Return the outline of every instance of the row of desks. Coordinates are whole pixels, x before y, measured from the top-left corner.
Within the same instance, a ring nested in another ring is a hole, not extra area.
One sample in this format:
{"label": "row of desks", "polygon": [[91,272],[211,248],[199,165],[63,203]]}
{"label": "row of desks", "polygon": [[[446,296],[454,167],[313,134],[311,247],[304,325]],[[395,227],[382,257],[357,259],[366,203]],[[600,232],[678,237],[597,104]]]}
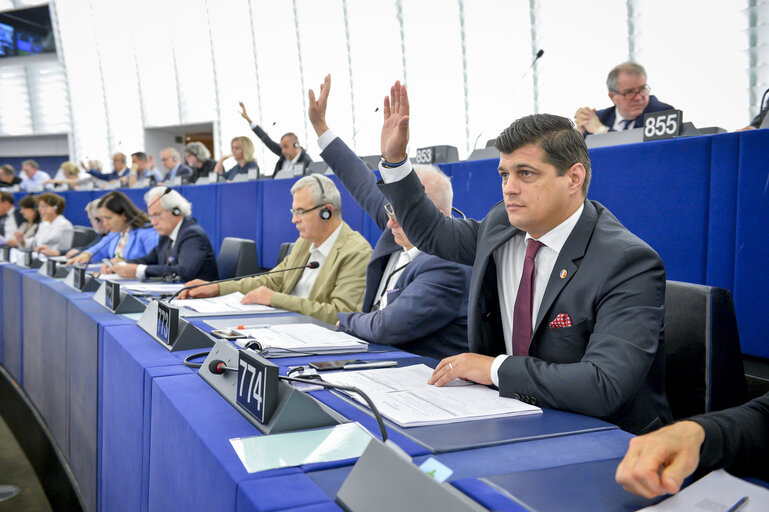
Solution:
{"label": "row of desks", "polygon": [[[71,468],[88,511],[203,510],[259,511],[264,510],[341,510],[333,498],[355,462],[351,460],[247,473],[228,440],[261,434],[213,390],[195,371],[183,365],[183,359],[194,351],[170,353],[136,325],[136,316],[114,315],[92,300],[93,293],[80,293],[37,272],[8,264],[2,266],[2,337],[0,362],[24,389],[41,414]],[[520,504],[539,510],[560,510],[567,504],[571,510],[634,510],[649,503],[629,495],[613,482],[613,473],[631,435],[596,419],[546,409],[541,416],[403,429],[388,425],[391,438],[419,463],[432,456],[454,471],[450,483],[489,509],[502,510],[528,510]],[[375,420],[365,411],[329,391],[314,391],[311,395],[377,435]],[[278,361],[284,374],[288,366],[306,362],[308,358],[289,358]],[[411,354],[395,351],[362,357],[410,358]],[[551,491],[561,479],[568,493]],[[313,360],[339,358],[314,356]]]}

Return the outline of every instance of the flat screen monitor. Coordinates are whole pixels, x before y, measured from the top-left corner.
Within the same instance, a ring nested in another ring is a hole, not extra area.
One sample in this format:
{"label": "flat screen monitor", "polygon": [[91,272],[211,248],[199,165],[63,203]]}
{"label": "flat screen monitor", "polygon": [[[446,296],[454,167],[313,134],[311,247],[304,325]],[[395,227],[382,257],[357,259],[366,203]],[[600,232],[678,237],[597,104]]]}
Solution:
{"label": "flat screen monitor", "polygon": [[45,53],[55,53],[56,51],[48,4],[36,7],[0,12],[0,58],[35,55]]}

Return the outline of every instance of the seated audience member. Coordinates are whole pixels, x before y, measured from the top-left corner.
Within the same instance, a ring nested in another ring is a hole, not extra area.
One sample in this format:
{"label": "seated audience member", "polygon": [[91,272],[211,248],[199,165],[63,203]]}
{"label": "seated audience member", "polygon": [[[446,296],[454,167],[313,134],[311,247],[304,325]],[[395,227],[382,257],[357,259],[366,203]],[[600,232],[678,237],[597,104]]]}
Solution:
{"label": "seated audience member", "polygon": [[740,406],[697,416],[673,424],[651,433],[631,439],[627,453],[616,470],[616,480],[628,491],[649,498],[663,494],[672,494],[678,492],[685,478],[696,470],[707,471],[723,468],[736,475],[759,478],[769,482],[769,466],[766,461],[769,456],[769,393]]}
{"label": "seated audience member", "polygon": [[112,159],[114,170],[110,173],[104,173],[96,169],[88,169],[87,173],[99,180],[111,182],[119,180],[121,186],[127,186],[128,184],[130,170],[127,165],[127,159],[125,154],[118,152],[113,155]]}
{"label": "seated audience member", "polygon": [[769,102],[762,106],[762,107],[757,115],[751,120],[750,124],[743,128],[737,131],[745,131],[760,128],[762,122],[769,111]]}
{"label": "seated audience member", "polygon": [[[214,171],[228,181],[232,181],[237,174],[246,174],[252,169],[256,170],[258,180],[260,176],[259,167],[254,156],[254,147],[252,141],[247,137],[243,136],[239,136],[232,139],[231,144],[231,154],[221,157],[215,166]],[[229,158],[236,159],[236,165],[225,172],[223,169],[223,161]]]}
{"label": "seated audience member", "polygon": [[98,205],[98,213],[104,225],[111,232],[99,242],[68,261],[67,264],[78,263],[87,263],[91,261],[101,261],[107,259],[115,261],[142,257],[150,252],[158,243],[158,232],[147,225],[151,222],[147,215],[136,207],[125,194],[119,191],[113,191],[100,198]]}
{"label": "seated audience member", "polygon": [[36,233],[31,244],[25,244],[25,246],[33,248],[36,252],[41,252],[41,248],[49,248],[55,250],[67,249],[71,246],[73,233],[73,227],[70,221],[64,217],[63,213],[66,205],[66,202],[64,198],[54,193],[44,193],[37,196],[37,208],[41,221]]}
{"label": "seated audience member", "polygon": [[13,195],[8,192],[2,191],[0,194],[0,236],[4,238],[9,237],[13,237],[13,234],[17,232],[19,227],[25,220],[20,211],[14,207],[15,203]]}
{"label": "seated audience member", "polygon": [[[467,351],[467,296],[471,267],[460,265],[423,253],[409,241],[386,200],[376,185],[376,178],[365,163],[339,138],[334,135],[326,124],[325,116],[331,76],[327,76],[316,103],[314,93],[310,91],[309,117],[317,134],[322,157],[354,198],[383,231],[374,249],[368,268],[362,313],[338,313],[339,324],[346,332],[371,342],[396,346],[403,350],[437,359]],[[449,178],[437,167],[425,165],[415,168],[428,196],[444,215],[451,215],[453,191]]]}
{"label": "seated audience member", "polygon": [[140,279],[173,276],[180,280],[188,281],[193,279],[218,280],[218,272],[216,258],[207,234],[191,215],[191,204],[178,192],[174,190],[165,194],[167,187],[157,187],[150,190],[144,197],[152,225],[159,235],[159,243],[145,256],[128,260],[114,265],[103,265],[102,273],[115,273],[123,277]]}
{"label": "seated audience member", "polygon": [[167,172],[163,180],[164,183],[171,184],[175,178],[180,177],[183,183],[188,183],[192,175],[192,170],[186,164],[182,162],[178,151],[172,147],[161,150],[161,163],[166,168]]}
{"label": "seated audience member", "polygon": [[27,192],[33,192],[43,190],[46,182],[51,179],[49,174],[39,169],[39,164],[35,161],[30,159],[22,162],[22,166],[23,174],[21,183],[19,185],[20,189]]}
{"label": "seated audience member", "polygon": [[281,171],[287,171],[283,173],[292,176],[297,176],[306,175],[308,166],[313,162],[311,158],[300,145],[297,136],[293,133],[289,132],[283,135],[280,140],[280,144],[275,143],[261,127],[250,119],[243,102],[238,103],[242,110],[241,115],[249,124],[252,130],[267,147],[276,155],[280,157],[275,166],[273,176],[274,177]]}
{"label": "seated audience member", "polygon": [[13,238],[6,236],[6,245],[13,247],[24,247],[33,243],[34,238],[40,224],[40,216],[37,210],[36,198],[31,195],[20,198],[18,203],[21,214],[25,221],[18,226],[18,230],[13,234]]}
{"label": "seated audience member", "polygon": [[74,162],[66,161],[61,166],[54,179],[46,181],[46,185],[53,185],[54,190],[78,190],[79,167]]}
{"label": "seated audience member", "polygon": [[216,165],[216,160],[211,159],[211,155],[208,149],[203,143],[194,141],[187,144],[184,149],[186,162],[192,170],[191,183],[195,183],[199,178],[208,177],[211,172],[213,172]]}
{"label": "seated audience member", "polygon": [[154,157],[143,152],[136,152],[131,155],[132,161],[132,166],[129,175],[128,187],[143,186],[152,186],[163,181],[163,176],[155,166]]}
{"label": "seated audience member", "polygon": [[647,83],[646,72],[642,66],[633,62],[626,62],[613,68],[608,75],[606,83],[608,88],[608,95],[615,106],[597,111],[589,107],[580,108],[575,114],[575,120],[578,130],[585,135],[643,127],[644,114],[673,109],[674,107],[658,100],[654,95],[650,95],[650,88]]}
{"label": "seated audience member", "polygon": [[409,105],[405,86],[396,82],[384,104],[385,120],[381,134],[383,191],[410,241],[424,252],[473,267],[469,293],[468,330],[470,352],[442,359],[428,383],[440,386],[458,378],[498,387],[500,396],[600,418],[633,433],[647,433],[670,422],[672,415],[665,396],[663,335],[665,268],[658,254],[640,239],[628,231],[603,205],[587,199],[591,164],[584,138],[574,129],[570,119],[548,114],[531,115],[516,120],[497,137],[495,146],[500,152],[499,169],[503,198],[482,221],[457,219],[443,215],[426,195],[407,157]]}
{"label": "seated audience member", "polygon": [[[340,194],[333,181],[323,175],[311,175],[298,180],[290,190],[293,196],[292,209],[292,220],[300,234],[291,252],[274,270],[306,266],[298,269],[202,287],[183,291],[180,298],[194,298],[224,295],[239,291],[246,295],[241,301],[245,304],[255,303],[281,308],[310,316],[329,323],[335,323],[339,312],[359,311],[359,303],[365,284],[366,265],[371,254],[370,245],[360,234],[352,230],[342,219]],[[305,267],[311,262],[320,263],[316,269]],[[187,285],[206,283],[200,280],[194,280]]]}
{"label": "seated audience member", "polygon": [[100,200],[99,198],[88,203],[85,208],[87,214],[92,227],[96,233],[96,238],[87,244],[80,247],[74,247],[68,250],[64,249],[58,250],[45,246],[38,247],[37,250],[47,256],[59,256],[63,254],[68,258],[72,258],[81,252],[98,243],[108,232],[98,215],[98,204]]}
{"label": "seated audience member", "polygon": [[0,188],[12,187],[20,185],[22,181],[21,177],[16,176],[13,166],[6,164],[0,166]]}

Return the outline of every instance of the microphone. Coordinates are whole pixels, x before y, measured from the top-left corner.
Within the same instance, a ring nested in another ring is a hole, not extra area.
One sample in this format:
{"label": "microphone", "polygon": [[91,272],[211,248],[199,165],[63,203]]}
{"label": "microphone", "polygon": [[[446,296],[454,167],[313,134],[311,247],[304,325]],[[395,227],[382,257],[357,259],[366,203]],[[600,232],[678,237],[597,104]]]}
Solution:
{"label": "microphone", "polygon": [[312,261],[305,265],[281,269],[262,272],[258,272],[258,273],[213,281],[184,287],[177,291],[168,301],[169,303],[173,300],[183,291],[193,289],[204,286],[237,280],[264,275],[308,268],[309,269],[316,269],[321,265],[316,261]]}
{"label": "microphone", "polygon": [[221,360],[212,360],[209,364],[209,371],[214,374],[220,375],[225,373],[228,371],[232,371],[237,372],[237,368],[227,367],[225,362]]}
{"label": "microphone", "polygon": [[[537,61],[542,57],[544,53],[544,49],[541,49],[537,52],[535,57],[526,71],[521,77],[519,81],[519,86],[521,81],[523,81],[533,68]],[[515,90],[514,88],[513,93]]]}

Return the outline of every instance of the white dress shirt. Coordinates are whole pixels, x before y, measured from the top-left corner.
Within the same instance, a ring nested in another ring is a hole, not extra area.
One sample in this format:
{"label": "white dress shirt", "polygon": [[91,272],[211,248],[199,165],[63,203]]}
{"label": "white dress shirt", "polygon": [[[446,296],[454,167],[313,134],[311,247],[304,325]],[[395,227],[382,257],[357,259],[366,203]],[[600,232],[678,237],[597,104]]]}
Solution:
{"label": "white dress shirt", "polygon": [[13,239],[14,233],[18,231],[18,226],[16,222],[15,216],[16,208],[12,207],[7,213],[5,217],[2,221],[4,226],[5,239]]}
{"label": "white dress shirt", "polygon": [[43,245],[48,246],[49,248],[61,251],[69,249],[72,242],[73,224],[62,215],[58,215],[53,221],[44,221],[40,223],[36,234],[33,239],[31,249]]}
{"label": "white dress shirt", "polygon": [[[169,253],[170,253],[178,237],[179,231],[184,219],[183,216],[169,236],[171,242],[169,246]],[[136,270],[135,277],[138,279],[143,280],[146,278],[145,274],[147,266],[146,264],[138,264]],[[160,262],[159,260],[158,264],[163,264],[166,262]]]}
{"label": "white dress shirt", "polygon": [[[625,130],[625,123],[627,120],[626,118],[622,117],[618,110],[615,107],[615,122],[613,126],[613,131],[621,131]],[[632,120],[630,124],[628,125],[628,129],[632,129],[635,120]]]}
{"label": "white dress shirt", "polygon": [[[512,339],[514,308],[523,268],[528,240],[532,238],[528,233],[519,233],[497,249],[494,253],[494,258],[497,269],[497,283],[506,354],[496,357],[491,367],[491,379],[495,385],[499,386],[498,373],[499,367],[512,352]],[[532,328],[534,326],[545,291],[559,253],[572,231],[585,206],[581,205],[570,217],[538,239],[542,244],[535,258],[535,271],[532,304]]]}
{"label": "white dress shirt", "polygon": [[394,252],[390,257],[384,271],[376,294],[374,300],[374,307],[380,310],[385,308],[388,304],[389,293],[395,290],[395,285],[408,264],[417,256],[422,252],[417,247]]}
{"label": "white dress shirt", "polygon": [[318,267],[314,269],[305,268],[299,280],[290,294],[290,295],[302,298],[308,298],[311,290],[323,264],[340,233],[343,224],[341,223],[321,245],[316,247],[314,243],[310,246],[310,256],[308,262],[318,262]]}

